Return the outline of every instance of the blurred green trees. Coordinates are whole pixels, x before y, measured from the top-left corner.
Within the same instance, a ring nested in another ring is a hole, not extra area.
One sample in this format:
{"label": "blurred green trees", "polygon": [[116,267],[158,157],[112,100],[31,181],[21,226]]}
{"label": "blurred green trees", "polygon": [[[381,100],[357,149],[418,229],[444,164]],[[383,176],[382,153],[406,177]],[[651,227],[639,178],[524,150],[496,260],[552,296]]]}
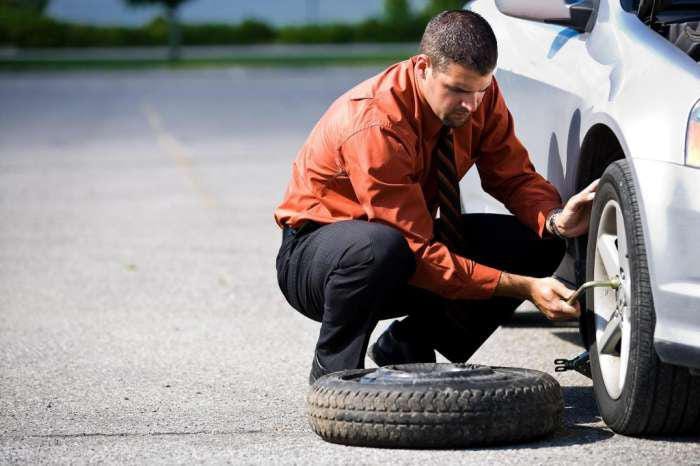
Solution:
{"label": "blurred green trees", "polygon": [[413,17],[408,0],[384,0],[384,18],[387,23],[394,24],[405,24],[410,22],[413,18]]}
{"label": "blurred green trees", "polygon": [[168,30],[169,44],[169,60],[174,61],[180,59],[181,34],[178,16],[178,10],[180,6],[190,0],[126,0],[127,4],[134,6],[155,5],[153,4],[163,5],[166,11],[166,17]]}
{"label": "blurred green trees", "polygon": [[31,13],[40,14],[44,12],[50,0],[0,0],[0,8],[4,7],[19,10],[23,10]]}
{"label": "blurred green trees", "polygon": [[270,43],[339,43],[362,42],[418,42],[428,20],[437,13],[446,9],[460,9],[465,0],[430,0],[421,11],[412,11],[408,0],[383,0],[383,10],[381,16],[354,23],[328,23],[273,27],[263,21],[248,19],[236,24],[213,23],[205,24],[182,24],[177,27],[177,8],[188,0],[124,0],[132,4],[160,4],[166,8],[166,16],[157,18],[142,27],[99,27],[58,21],[41,14],[48,0],[0,0],[0,45],[10,45],[23,47],[137,46],[171,44],[171,58],[179,57],[179,44],[202,45]]}
{"label": "blurred green trees", "polygon": [[457,10],[462,9],[467,0],[430,0],[420,14],[424,19],[427,24],[427,21],[438,13],[447,10]]}

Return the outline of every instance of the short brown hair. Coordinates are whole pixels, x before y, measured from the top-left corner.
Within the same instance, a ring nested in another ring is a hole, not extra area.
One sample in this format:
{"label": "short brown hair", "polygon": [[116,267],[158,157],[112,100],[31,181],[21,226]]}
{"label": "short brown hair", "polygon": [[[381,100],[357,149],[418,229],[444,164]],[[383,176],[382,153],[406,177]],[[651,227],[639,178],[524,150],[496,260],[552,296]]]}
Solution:
{"label": "short brown hair", "polygon": [[498,55],[496,38],[492,29],[486,20],[476,13],[470,11],[454,10],[448,10],[440,13],[431,19],[427,25],[421,40],[420,48],[421,52],[429,56],[433,65],[440,71],[444,71],[450,62],[455,63],[466,67],[477,72],[483,76],[495,69]]}

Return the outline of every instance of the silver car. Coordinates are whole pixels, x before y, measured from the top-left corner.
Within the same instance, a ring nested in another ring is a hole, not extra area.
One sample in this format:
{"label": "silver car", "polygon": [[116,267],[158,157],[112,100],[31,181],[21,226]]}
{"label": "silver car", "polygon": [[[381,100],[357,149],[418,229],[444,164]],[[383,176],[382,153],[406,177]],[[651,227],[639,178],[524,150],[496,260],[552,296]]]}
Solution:
{"label": "silver car", "polygon": [[[587,292],[580,326],[582,337],[589,352],[594,391],[603,420],[616,432],[636,435],[700,431],[700,99],[700,0],[583,0],[476,0],[464,6],[488,19],[499,41],[499,60],[496,77],[514,117],[517,133],[529,151],[534,164],[559,190],[565,199],[601,177],[587,236],[568,243],[568,253],[557,274],[573,287],[589,280],[620,279],[619,289],[596,288]],[[480,193],[474,173],[462,183],[466,211],[502,212],[505,208]]]}

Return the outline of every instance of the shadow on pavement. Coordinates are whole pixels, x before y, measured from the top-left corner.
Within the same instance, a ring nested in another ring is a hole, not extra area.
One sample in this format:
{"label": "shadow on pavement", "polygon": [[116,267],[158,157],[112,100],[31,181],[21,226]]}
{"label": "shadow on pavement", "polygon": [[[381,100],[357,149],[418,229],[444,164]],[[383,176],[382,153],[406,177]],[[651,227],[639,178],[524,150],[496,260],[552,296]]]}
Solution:
{"label": "shadow on pavement", "polygon": [[505,327],[523,327],[528,328],[535,327],[578,328],[578,321],[554,322],[549,320],[540,312],[536,310],[518,310],[512,315],[514,316],[502,325]]}
{"label": "shadow on pavement", "polygon": [[[592,386],[574,386],[570,387],[562,387],[565,406],[564,417],[564,428],[554,434],[554,442],[548,446],[563,444],[571,445],[591,442],[597,440],[604,440],[616,434],[603,424],[594,397]],[[672,437],[668,436],[644,437],[644,441],[650,441],[684,443],[697,443],[700,439],[700,435],[677,435]],[[569,439],[567,443],[559,443],[559,438]],[[586,438],[581,443],[581,437]],[[600,424],[593,426],[589,424]]]}
{"label": "shadow on pavement", "polygon": [[583,351],[583,344],[577,327],[576,329],[558,330],[552,330],[552,334],[558,338],[565,341],[576,345],[581,347],[581,351]]}
{"label": "shadow on pavement", "polygon": [[565,406],[564,415],[564,425],[576,426],[580,424],[589,424],[601,421],[591,385],[587,386],[580,386],[562,387],[562,392]]}
{"label": "shadow on pavement", "polygon": [[541,442],[542,447],[581,445],[609,439],[615,434],[602,424],[591,386],[571,386],[562,388],[564,404],[563,427],[556,432],[552,437]]}

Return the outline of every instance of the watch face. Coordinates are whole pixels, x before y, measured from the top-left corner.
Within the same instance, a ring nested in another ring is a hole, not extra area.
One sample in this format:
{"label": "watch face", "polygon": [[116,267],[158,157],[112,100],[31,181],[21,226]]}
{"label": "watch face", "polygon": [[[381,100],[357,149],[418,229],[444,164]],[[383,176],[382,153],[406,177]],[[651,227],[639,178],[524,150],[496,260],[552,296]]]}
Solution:
{"label": "watch face", "polygon": [[547,220],[547,228],[550,233],[560,238],[564,238],[563,237],[558,230],[556,226],[556,219],[560,213],[561,213],[562,209],[555,209],[550,215]]}

